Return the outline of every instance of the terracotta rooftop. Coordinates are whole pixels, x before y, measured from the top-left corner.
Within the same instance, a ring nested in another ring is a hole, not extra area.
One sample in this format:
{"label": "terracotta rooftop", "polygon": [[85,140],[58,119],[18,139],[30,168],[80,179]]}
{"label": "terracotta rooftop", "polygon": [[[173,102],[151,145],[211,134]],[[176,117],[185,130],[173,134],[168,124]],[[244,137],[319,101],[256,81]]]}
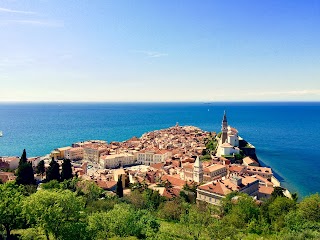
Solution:
{"label": "terracotta rooftop", "polygon": [[73,147],[68,146],[66,147],[57,148],[56,150],[61,151],[63,151],[71,149]]}
{"label": "terracotta rooftop", "polygon": [[223,143],[221,146],[221,147],[226,148],[232,148],[233,146],[229,143],[225,142],[227,143]]}
{"label": "terracotta rooftop", "polygon": [[174,187],[172,188],[165,188],[162,194],[162,196],[166,197],[167,198],[171,199],[175,197],[178,197],[180,195],[181,189],[179,188]]}
{"label": "terracotta rooftop", "polygon": [[153,163],[155,164],[151,164],[150,167],[151,167],[158,170],[163,168],[165,164],[163,163]]}
{"label": "terracotta rooftop", "polygon": [[263,194],[271,195],[274,190],[274,188],[273,187],[263,186],[259,186],[259,192]]}
{"label": "terracotta rooftop", "polygon": [[117,183],[116,181],[109,181],[97,180],[97,182],[96,182],[98,186],[106,190],[109,189],[113,188]]}
{"label": "terracotta rooftop", "polygon": [[223,196],[227,195],[228,193],[232,192],[232,190],[228,188],[222,183],[218,181],[216,183],[212,182],[202,185],[198,187],[201,191],[202,190],[217,194]]}
{"label": "terracotta rooftop", "polygon": [[258,175],[251,176],[257,179],[262,182],[263,182],[268,186],[273,187],[273,183],[268,180],[268,179],[261,176],[257,174]]}
{"label": "terracotta rooftop", "polygon": [[131,141],[140,141],[140,139],[134,136],[133,138],[132,136],[132,138],[128,140],[128,142]]}
{"label": "terracotta rooftop", "polygon": [[14,180],[16,179],[16,175],[15,177],[14,173],[10,172],[0,172],[0,179],[2,183],[4,183],[8,181]]}
{"label": "terracotta rooftop", "polygon": [[2,160],[4,162],[16,161],[16,160],[21,158],[18,157],[3,157]]}
{"label": "terracotta rooftop", "polygon": [[225,169],[226,167],[224,165],[216,164],[217,165],[212,165],[208,167],[204,168],[204,172],[213,172],[221,169]]}
{"label": "terracotta rooftop", "polygon": [[161,177],[162,182],[163,181],[167,181],[170,182],[173,186],[177,186],[182,187],[186,184],[186,181],[182,180],[179,175],[165,175]]}
{"label": "terracotta rooftop", "polygon": [[178,160],[172,160],[171,163],[173,166],[178,167],[180,166],[180,161]]}
{"label": "terracotta rooftop", "polygon": [[272,169],[267,167],[260,167],[252,166],[248,166],[247,169],[248,171],[259,172],[268,173],[272,174]]}
{"label": "terracotta rooftop", "polygon": [[244,162],[249,165],[252,164],[258,164],[255,160],[248,156],[244,158],[243,157],[243,162]]}
{"label": "terracotta rooftop", "polygon": [[230,166],[229,167],[229,171],[232,172],[238,172],[238,173],[244,170],[246,168],[244,166],[232,165]]}
{"label": "terracotta rooftop", "polygon": [[252,183],[256,181],[257,181],[257,179],[250,176],[246,176],[242,178],[242,183],[245,185]]}
{"label": "terracotta rooftop", "polygon": [[148,152],[156,154],[164,154],[168,152],[169,152],[169,151],[162,149],[161,150],[156,148],[152,148],[154,149],[144,149],[139,151],[138,153],[148,153]]}
{"label": "terracotta rooftop", "polygon": [[183,164],[183,168],[186,169],[193,169],[194,165],[193,163],[185,163],[187,164]]}
{"label": "terracotta rooftop", "polygon": [[231,179],[221,180],[210,182],[206,184],[202,185],[198,187],[201,191],[202,190],[217,194],[223,196],[224,196],[233,191],[239,191],[247,185],[256,181],[257,181],[257,179],[250,177],[246,177],[241,177],[242,181],[241,185],[237,186]]}
{"label": "terracotta rooftop", "polygon": [[75,147],[70,149],[67,151],[72,152],[83,151],[83,147]]}
{"label": "terracotta rooftop", "polygon": [[238,130],[236,128],[229,126],[228,129],[228,131],[232,132],[234,134],[238,133]]}

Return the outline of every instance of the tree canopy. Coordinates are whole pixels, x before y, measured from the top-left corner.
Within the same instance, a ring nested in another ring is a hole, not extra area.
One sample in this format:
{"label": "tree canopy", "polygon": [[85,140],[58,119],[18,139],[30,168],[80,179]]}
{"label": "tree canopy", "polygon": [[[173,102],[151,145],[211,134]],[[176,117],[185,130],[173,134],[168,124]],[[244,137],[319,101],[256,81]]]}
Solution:
{"label": "tree canopy", "polygon": [[220,206],[216,206],[200,202],[196,204],[186,198],[178,196],[168,199],[161,197],[159,193],[142,185],[134,185],[138,188],[133,188],[131,194],[120,198],[116,195],[100,188],[92,181],[86,181],[76,178],[63,181],[53,180],[44,184],[35,192],[26,190],[30,185],[17,185],[12,182],[0,185],[0,240],[11,235],[13,239],[77,239],[81,240],[102,239],[184,239],[188,240],[225,239],[245,239],[249,240],[258,239],[276,240],[281,239],[320,239],[320,197],[318,193],[305,198],[300,203],[283,196],[276,195],[267,200],[259,201],[243,193],[233,192],[227,195]]}
{"label": "tree canopy", "polygon": [[49,165],[49,168],[47,169],[46,176],[46,181],[48,181],[55,180],[60,181],[60,174],[59,165],[54,159],[53,157]]}
{"label": "tree canopy", "polygon": [[84,199],[76,196],[77,195],[69,190],[39,190],[24,201],[24,210],[28,223],[32,226],[43,229],[46,235],[52,234],[57,239],[84,239],[84,232],[85,224],[80,221],[82,213],[84,209]]}
{"label": "tree canopy", "polygon": [[42,175],[42,177],[45,172],[45,164],[44,160],[41,160],[38,165],[36,171],[37,173]]}
{"label": "tree canopy", "polygon": [[71,163],[69,159],[64,159],[62,165],[61,177],[61,181],[67,180],[72,178],[73,176],[72,171],[72,167]]}
{"label": "tree canopy", "polygon": [[27,158],[26,151],[24,148],[22,155],[20,159],[19,164],[17,171],[17,175],[16,182],[17,184],[28,185],[35,184],[34,174],[32,166],[32,164],[27,161]]}
{"label": "tree canopy", "polygon": [[18,186],[11,182],[0,185],[0,224],[5,228],[7,237],[10,240],[11,230],[20,227],[23,221],[22,208],[22,203],[24,199],[24,189],[22,186]]}
{"label": "tree canopy", "polygon": [[119,177],[117,183],[116,189],[116,193],[119,198],[123,197],[123,187],[121,177]]}

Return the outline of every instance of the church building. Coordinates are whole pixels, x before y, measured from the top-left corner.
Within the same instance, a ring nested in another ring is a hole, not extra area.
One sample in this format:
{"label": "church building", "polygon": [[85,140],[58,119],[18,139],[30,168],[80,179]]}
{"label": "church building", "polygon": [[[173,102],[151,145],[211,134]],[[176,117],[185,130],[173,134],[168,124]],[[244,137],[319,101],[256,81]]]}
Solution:
{"label": "church building", "polygon": [[221,136],[218,149],[217,155],[220,156],[227,156],[235,154],[239,154],[240,151],[239,146],[239,138],[237,129],[234,128],[228,125],[226,113],[225,111],[222,119]]}

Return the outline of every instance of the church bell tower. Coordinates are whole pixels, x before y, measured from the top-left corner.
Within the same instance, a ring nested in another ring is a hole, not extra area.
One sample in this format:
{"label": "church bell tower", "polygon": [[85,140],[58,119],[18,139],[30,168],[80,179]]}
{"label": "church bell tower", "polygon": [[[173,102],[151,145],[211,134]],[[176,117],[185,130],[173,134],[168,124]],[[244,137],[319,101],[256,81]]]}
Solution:
{"label": "church bell tower", "polygon": [[221,142],[222,144],[226,142],[227,138],[228,126],[226,114],[226,111],[224,111],[224,115],[223,117],[222,124],[221,133],[222,131],[221,138]]}
{"label": "church bell tower", "polygon": [[203,167],[201,162],[199,158],[199,157],[198,155],[194,164],[193,176],[193,180],[198,183],[201,183],[203,180]]}

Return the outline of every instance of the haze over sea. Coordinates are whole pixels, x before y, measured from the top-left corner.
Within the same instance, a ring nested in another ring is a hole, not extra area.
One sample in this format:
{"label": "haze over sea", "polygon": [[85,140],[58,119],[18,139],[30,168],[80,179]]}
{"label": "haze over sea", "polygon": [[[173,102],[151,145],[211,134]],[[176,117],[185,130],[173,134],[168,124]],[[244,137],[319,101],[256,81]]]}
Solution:
{"label": "haze over sea", "polygon": [[0,103],[0,131],[3,131],[3,135],[0,139],[0,156],[20,156],[24,147],[27,151],[28,156],[40,156],[45,155],[55,148],[70,145],[74,142],[92,139],[98,139],[110,141],[123,141],[134,136],[140,137],[144,132],[171,127],[177,122],[181,125],[193,125],[208,131],[220,132],[223,110],[227,111],[228,123],[238,129],[240,135],[255,146],[259,160],[264,165],[272,167],[282,184],[293,192],[298,192],[301,197],[319,191],[320,185],[320,176],[318,172],[320,165],[318,150],[320,146],[319,142],[320,130],[320,103],[302,102],[287,103],[279,102],[255,103],[226,103],[221,102],[217,103],[23,103]]}

